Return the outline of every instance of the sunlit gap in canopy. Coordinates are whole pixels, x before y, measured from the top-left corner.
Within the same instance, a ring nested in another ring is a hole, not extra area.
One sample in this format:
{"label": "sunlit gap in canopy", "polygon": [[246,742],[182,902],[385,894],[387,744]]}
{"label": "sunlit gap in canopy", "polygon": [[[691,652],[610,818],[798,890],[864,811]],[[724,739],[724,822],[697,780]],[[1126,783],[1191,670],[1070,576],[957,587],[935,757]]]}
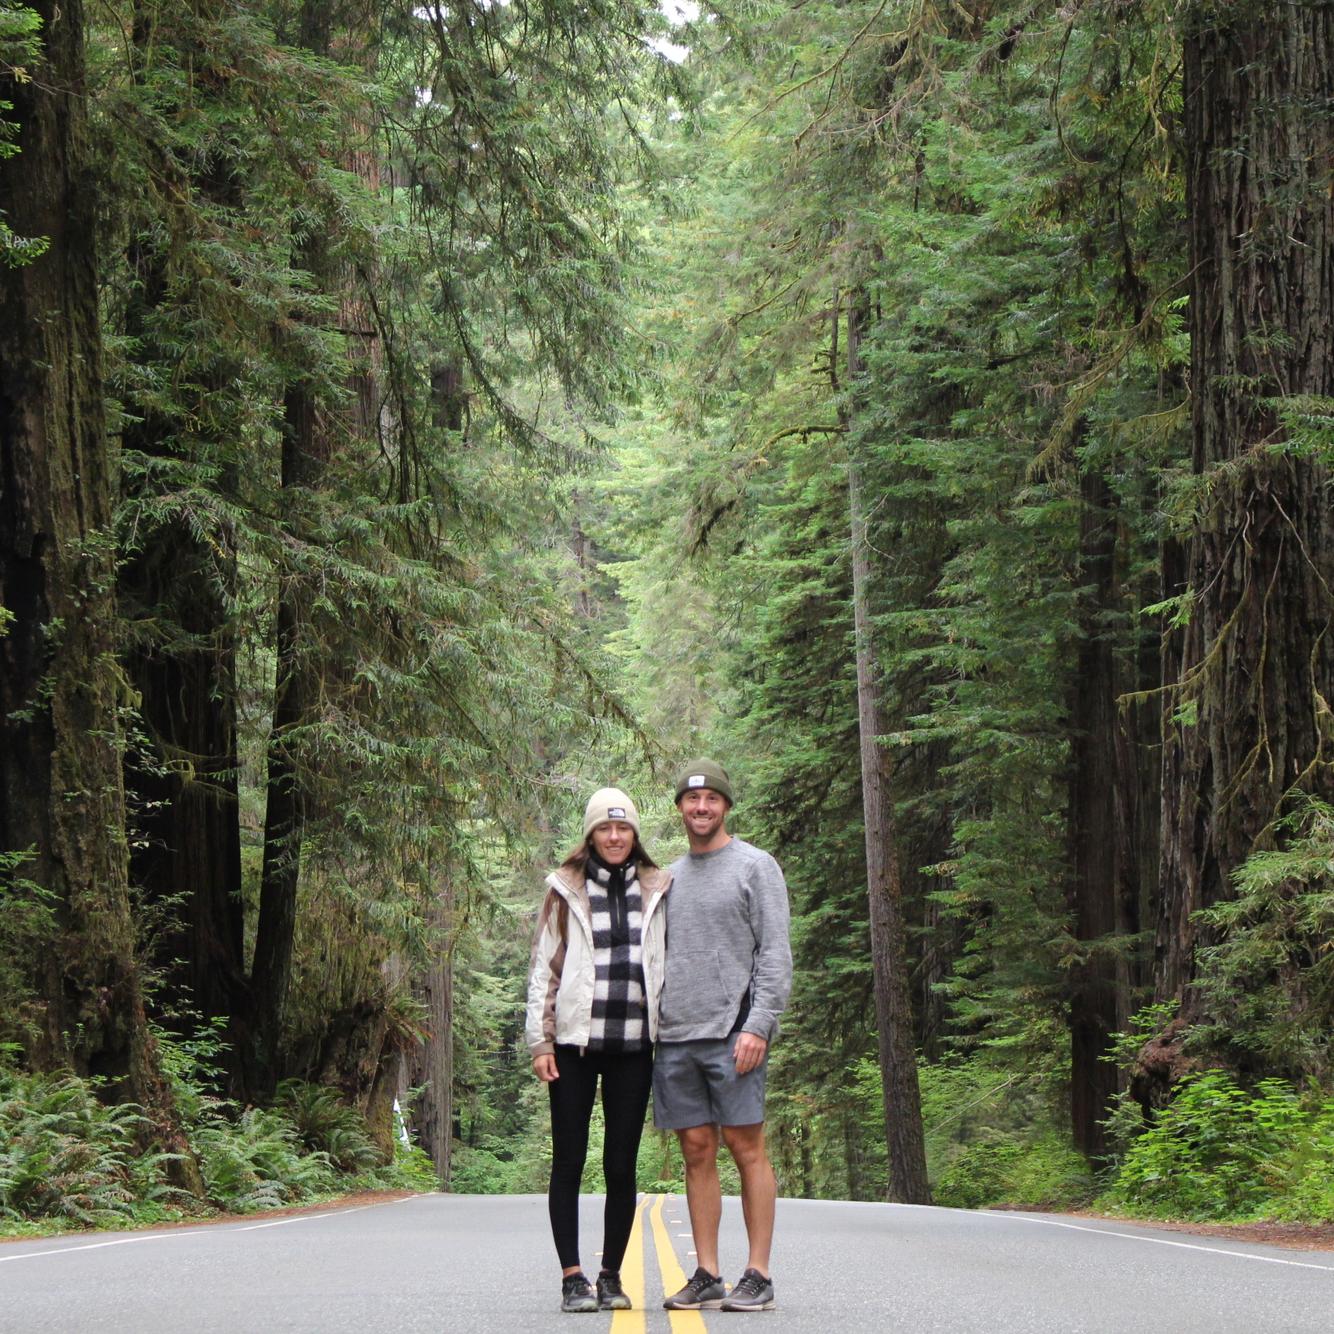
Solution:
{"label": "sunlit gap in canopy", "polygon": [[[658,8],[674,28],[698,19],[700,9],[695,0],[658,0]],[[645,37],[645,44],[657,54],[675,63],[682,63],[689,54],[689,48],[662,37]],[[418,4],[413,11],[420,20],[442,22],[450,17],[450,6],[438,3]],[[515,0],[472,0],[479,7],[485,9],[495,6],[508,7]],[[429,90],[419,90],[420,102],[428,102],[431,97]]]}
{"label": "sunlit gap in canopy", "polygon": [[[659,9],[674,28],[692,22],[698,18],[700,11],[699,4],[694,0],[657,0]],[[682,63],[689,54],[689,48],[661,37],[646,38],[646,45],[656,53],[675,63]]]}

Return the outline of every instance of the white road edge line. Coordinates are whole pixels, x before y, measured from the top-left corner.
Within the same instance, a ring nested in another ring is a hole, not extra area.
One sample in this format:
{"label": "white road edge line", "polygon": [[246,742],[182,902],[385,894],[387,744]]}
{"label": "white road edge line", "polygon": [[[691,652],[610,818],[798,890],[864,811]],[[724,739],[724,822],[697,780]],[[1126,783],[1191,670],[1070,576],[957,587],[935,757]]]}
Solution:
{"label": "white road edge line", "polygon": [[95,1249],[160,1240],[199,1236],[220,1232],[238,1232],[281,1226],[288,1223],[319,1220],[341,1214],[349,1214],[373,1208],[402,1203],[417,1196],[407,1196],[396,1200],[386,1201],[316,1214],[302,1214],[266,1223],[238,1225],[216,1225],[175,1230],[168,1230],[98,1242],[66,1246],[43,1251],[34,1251],[11,1255],[0,1255],[0,1263],[4,1263],[49,1256],[75,1253]]}
{"label": "white road edge line", "polygon": [[1116,1230],[1062,1222],[1002,1211],[982,1211],[989,1217],[1014,1221],[1019,1221],[1173,1247],[1281,1265],[1319,1270],[1323,1272],[1334,1272],[1334,1265],[1325,1265],[1299,1261],[1218,1247],[1177,1241]]}
{"label": "white road edge line", "polygon": [[156,1232],[148,1235],[120,1238],[109,1241],[68,1246],[42,1251],[35,1251],[6,1256],[0,1255],[0,1263],[5,1263],[54,1255],[60,1255],[100,1248],[199,1235],[205,1229],[192,1229],[190,1230]]}

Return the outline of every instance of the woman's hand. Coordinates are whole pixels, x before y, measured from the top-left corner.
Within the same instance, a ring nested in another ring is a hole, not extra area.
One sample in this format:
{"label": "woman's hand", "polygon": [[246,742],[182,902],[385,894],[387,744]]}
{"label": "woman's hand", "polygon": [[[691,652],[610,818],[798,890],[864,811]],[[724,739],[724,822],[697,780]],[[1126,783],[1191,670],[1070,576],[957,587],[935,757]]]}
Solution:
{"label": "woman's hand", "polygon": [[532,1061],[533,1070],[538,1079],[546,1084],[555,1081],[559,1076],[554,1055],[550,1053],[543,1053],[534,1057]]}

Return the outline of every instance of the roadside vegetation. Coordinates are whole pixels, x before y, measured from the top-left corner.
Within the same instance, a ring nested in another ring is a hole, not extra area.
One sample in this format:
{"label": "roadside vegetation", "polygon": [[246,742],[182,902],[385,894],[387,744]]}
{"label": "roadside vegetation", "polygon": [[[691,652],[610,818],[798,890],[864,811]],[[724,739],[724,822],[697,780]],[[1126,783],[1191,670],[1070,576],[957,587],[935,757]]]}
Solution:
{"label": "roadside vegetation", "polygon": [[[0,1229],[5,1235],[31,1235],[89,1228],[115,1229],[203,1219],[317,1202],[363,1191],[437,1189],[438,1182],[429,1157],[399,1141],[388,1162],[371,1141],[363,1118],[328,1088],[294,1081],[284,1084],[271,1108],[242,1107],[209,1093],[183,1068],[176,1075],[177,1092],[206,1189],[203,1198],[180,1188],[170,1153],[143,1147],[152,1127],[142,1109],[132,1103],[106,1103],[95,1081],[64,1072],[37,1074],[20,1072],[8,1052],[0,1065]],[[193,1059],[176,1050],[168,1062],[183,1067]]]}

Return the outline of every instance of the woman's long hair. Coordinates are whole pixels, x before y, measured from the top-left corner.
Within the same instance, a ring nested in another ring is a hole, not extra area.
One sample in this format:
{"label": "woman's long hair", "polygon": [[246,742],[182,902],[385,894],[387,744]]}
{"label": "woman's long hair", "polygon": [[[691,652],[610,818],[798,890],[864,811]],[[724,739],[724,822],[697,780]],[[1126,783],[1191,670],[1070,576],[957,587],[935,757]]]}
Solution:
{"label": "woman's long hair", "polygon": [[[591,850],[591,832],[566,858],[561,864],[562,869],[568,868],[573,869],[583,878]],[[656,868],[657,864],[646,851],[636,833],[627,863],[632,862],[642,869]]]}

